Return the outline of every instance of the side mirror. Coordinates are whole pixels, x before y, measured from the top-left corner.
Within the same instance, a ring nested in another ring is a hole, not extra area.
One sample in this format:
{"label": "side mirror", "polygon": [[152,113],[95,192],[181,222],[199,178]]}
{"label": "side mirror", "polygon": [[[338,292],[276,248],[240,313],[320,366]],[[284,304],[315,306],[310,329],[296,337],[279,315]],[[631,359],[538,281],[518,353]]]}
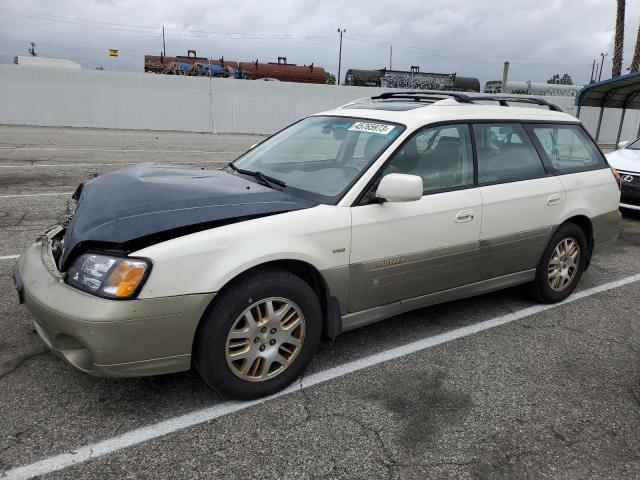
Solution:
{"label": "side mirror", "polygon": [[421,199],[423,195],[423,182],[421,177],[415,175],[395,173],[384,175],[376,191],[376,197],[391,202],[406,202],[415,201]]}
{"label": "side mirror", "polygon": [[617,144],[618,149],[623,149],[627,147],[628,144],[629,146],[630,141],[622,141]]}

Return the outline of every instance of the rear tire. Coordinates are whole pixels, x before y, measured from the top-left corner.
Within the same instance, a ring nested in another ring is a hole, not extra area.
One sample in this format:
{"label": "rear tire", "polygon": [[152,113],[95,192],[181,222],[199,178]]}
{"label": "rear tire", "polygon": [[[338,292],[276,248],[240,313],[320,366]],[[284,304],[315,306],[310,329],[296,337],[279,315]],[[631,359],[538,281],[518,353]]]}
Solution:
{"label": "rear tire", "polygon": [[567,298],[575,289],[585,269],[588,245],[585,233],[579,226],[573,223],[566,223],[561,225],[552,237],[537,267],[535,280],[532,284],[532,293],[536,300],[545,303],[557,303]]}
{"label": "rear tire", "polygon": [[203,318],[194,345],[194,364],[204,381],[212,388],[230,397],[241,399],[252,399],[272,394],[284,388],[300,377],[314,356],[321,337],[322,323],[322,310],[316,294],[307,283],[297,276],[285,270],[271,268],[258,271],[235,281],[221,292]]}

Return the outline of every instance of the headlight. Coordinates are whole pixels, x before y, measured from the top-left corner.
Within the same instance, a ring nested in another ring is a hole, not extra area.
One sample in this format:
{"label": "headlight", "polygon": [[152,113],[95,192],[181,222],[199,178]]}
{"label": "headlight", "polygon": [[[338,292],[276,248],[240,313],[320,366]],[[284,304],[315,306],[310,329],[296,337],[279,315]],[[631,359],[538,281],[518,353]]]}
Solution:
{"label": "headlight", "polygon": [[124,258],[114,257],[98,254],[83,254],[77,258],[67,273],[66,280],[68,284],[86,292],[106,298],[121,299],[131,298],[138,292],[147,276],[150,269],[150,263],[142,259]]}

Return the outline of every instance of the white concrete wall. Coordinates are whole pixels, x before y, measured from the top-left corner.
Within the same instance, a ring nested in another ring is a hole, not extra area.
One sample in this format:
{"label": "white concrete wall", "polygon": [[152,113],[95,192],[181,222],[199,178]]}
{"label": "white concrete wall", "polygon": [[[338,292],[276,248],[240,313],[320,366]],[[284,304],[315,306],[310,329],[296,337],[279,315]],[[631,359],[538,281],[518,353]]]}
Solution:
{"label": "white concrete wall", "polygon": [[[617,137],[619,125],[622,115],[622,109],[605,109],[603,113],[601,126],[598,141],[601,144],[615,144]],[[627,110],[625,116],[620,137],[620,141],[629,140],[633,140],[638,137],[640,124],[640,110]],[[600,112],[600,108],[596,107],[582,107],[580,115],[580,119],[591,134],[595,138],[597,130],[597,125]]]}
{"label": "white concrete wall", "polygon": [[[227,133],[259,133],[270,134],[307,115],[339,106],[357,98],[371,96],[389,89],[255,81],[133,73],[4,65],[0,65],[0,124],[88,127],[124,129],[148,129]],[[605,112],[600,135],[600,143],[614,143],[617,132],[620,109]],[[635,111],[629,111],[626,116],[621,140],[634,138],[640,122],[640,115]],[[582,108],[581,118],[590,132],[595,135],[599,109]],[[576,114],[573,97],[545,97],[569,113]]]}
{"label": "white concrete wall", "polygon": [[0,65],[0,124],[167,130],[228,133],[272,133],[307,115],[336,107],[356,98],[370,96],[380,89],[277,82],[243,81],[227,79],[84,70],[79,71],[55,68],[21,67],[13,65]]}
{"label": "white concrete wall", "polygon": [[329,85],[307,84],[284,82],[248,81],[212,78],[211,83],[214,118],[214,131],[221,133],[225,132],[240,133],[273,133],[305,116],[342,105],[357,98],[370,96],[389,89],[360,87],[340,87]]}
{"label": "white concrete wall", "polygon": [[640,126],[640,110],[627,110],[626,112],[622,130],[621,132],[620,141],[629,140],[633,140],[640,136],[639,128]]}
{"label": "white concrete wall", "polygon": [[207,132],[213,128],[210,104],[209,80],[205,78],[133,74],[117,72],[47,68],[7,65],[0,65],[0,123],[5,124],[138,129],[162,129]]}

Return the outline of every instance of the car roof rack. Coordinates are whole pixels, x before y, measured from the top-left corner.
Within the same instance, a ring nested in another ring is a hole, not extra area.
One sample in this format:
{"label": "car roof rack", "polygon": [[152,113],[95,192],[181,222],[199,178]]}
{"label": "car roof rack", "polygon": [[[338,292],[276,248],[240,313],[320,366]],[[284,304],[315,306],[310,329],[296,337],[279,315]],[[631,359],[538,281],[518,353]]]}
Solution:
{"label": "car roof rack", "polygon": [[562,112],[562,109],[556,105],[542,98],[536,97],[525,97],[503,96],[496,95],[484,96],[476,95],[468,98],[472,101],[497,101],[502,106],[509,107],[509,102],[514,103],[525,103],[548,107],[550,110]]}
{"label": "car roof rack", "polygon": [[473,96],[458,92],[450,92],[434,90],[423,90],[419,91],[399,91],[385,92],[376,96],[369,97],[372,100],[410,100],[420,102],[431,103],[449,98],[455,99],[459,103],[473,104],[479,101],[494,101],[498,102],[500,106],[509,107],[509,103],[523,103],[547,107],[553,111],[562,112],[562,109],[556,105],[542,98],[536,97],[523,97],[492,95],[473,95]]}
{"label": "car roof rack", "polygon": [[409,99],[418,102],[423,101],[432,102],[442,100],[448,98],[453,98],[461,103],[473,103],[468,95],[457,92],[449,92],[434,90],[423,90],[419,91],[401,91],[385,92],[379,95],[370,97],[373,100],[386,100],[401,99],[405,100]]}

